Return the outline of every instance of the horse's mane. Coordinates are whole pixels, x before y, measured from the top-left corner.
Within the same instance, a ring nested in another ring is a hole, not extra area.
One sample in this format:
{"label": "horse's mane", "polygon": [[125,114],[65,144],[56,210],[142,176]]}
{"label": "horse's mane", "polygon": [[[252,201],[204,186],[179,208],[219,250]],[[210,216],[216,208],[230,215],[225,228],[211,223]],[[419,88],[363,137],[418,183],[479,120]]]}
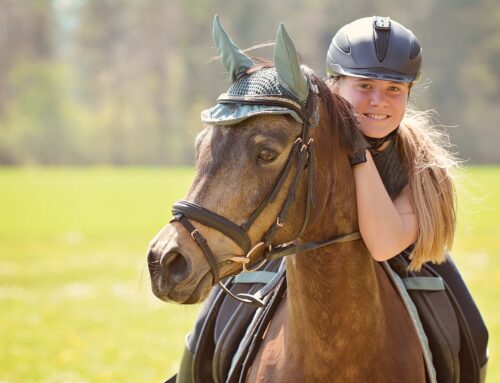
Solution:
{"label": "horse's mane", "polygon": [[366,147],[366,143],[358,127],[358,122],[354,108],[349,102],[340,96],[332,92],[325,82],[311,71],[307,75],[312,82],[317,86],[319,94],[326,112],[326,123],[327,129],[334,129],[338,135],[339,145],[347,150],[347,154],[356,153]]}

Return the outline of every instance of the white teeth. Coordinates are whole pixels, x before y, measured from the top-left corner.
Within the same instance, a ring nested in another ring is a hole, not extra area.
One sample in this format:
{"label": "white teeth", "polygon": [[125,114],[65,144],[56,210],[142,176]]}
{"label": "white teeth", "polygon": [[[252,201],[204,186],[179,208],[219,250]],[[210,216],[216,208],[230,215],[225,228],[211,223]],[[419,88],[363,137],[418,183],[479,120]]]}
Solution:
{"label": "white teeth", "polygon": [[389,117],[388,115],[372,114],[367,113],[367,114],[364,115],[372,119],[381,120],[385,119]]}

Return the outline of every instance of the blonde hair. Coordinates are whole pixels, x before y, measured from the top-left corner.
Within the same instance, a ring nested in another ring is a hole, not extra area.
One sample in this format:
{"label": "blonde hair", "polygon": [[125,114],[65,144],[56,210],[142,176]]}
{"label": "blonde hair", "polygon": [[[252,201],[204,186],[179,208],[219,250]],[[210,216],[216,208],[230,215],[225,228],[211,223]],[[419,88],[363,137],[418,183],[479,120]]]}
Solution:
{"label": "blonde hair", "polygon": [[431,123],[431,112],[416,111],[408,107],[399,129],[399,139],[402,157],[408,168],[409,185],[412,195],[413,208],[418,222],[418,236],[410,256],[411,261],[409,270],[419,270],[425,262],[442,263],[445,259],[445,252],[452,249],[456,224],[456,195],[452,171],[459,163],[455,156],[446,148],[450,146],[448,135]]}

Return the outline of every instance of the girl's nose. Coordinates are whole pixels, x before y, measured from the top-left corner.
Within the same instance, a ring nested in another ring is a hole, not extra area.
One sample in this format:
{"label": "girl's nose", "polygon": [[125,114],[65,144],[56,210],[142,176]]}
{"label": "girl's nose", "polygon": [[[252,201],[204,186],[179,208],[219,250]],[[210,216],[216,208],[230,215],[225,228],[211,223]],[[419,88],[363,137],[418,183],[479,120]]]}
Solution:
{"label": "girl's nose", "polygon": [[371,93],[370,104],[373,106],[384,106],[388,103],[387,102],[384,92],[376,90]]}

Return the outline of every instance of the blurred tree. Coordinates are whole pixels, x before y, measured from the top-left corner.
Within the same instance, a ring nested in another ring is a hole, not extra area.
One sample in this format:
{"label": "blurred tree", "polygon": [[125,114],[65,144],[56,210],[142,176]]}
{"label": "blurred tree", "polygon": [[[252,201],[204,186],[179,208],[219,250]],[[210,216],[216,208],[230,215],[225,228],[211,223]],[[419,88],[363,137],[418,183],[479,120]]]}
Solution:
{"label": "blurred tree", "polygon": [[19,64],[11,71],[8,79],[14,99],[4,108],[4,116],[0,132],[0,160],[4,163],[35,164],[45,164],[86,163],[90,162],[84,147],[89,138],[85,136],[85,127],[91,120],[90,112],[80,103],[76,101],[73,92],[75,88],[75,78],[72,68],[67,65],[47,61],[43,62],[34,62]]}
{"label": "blurred tree", "polygon": [[21,2],[13,0],[0,0],[0,119],[7,103],[11,101],[13,97],[10,86],[7,81],[9,72],[17,63],[48,58],[50,58],[52,51],[52,38],[53,28],[50,4],[42,0],[25,2]]}
{"label": "blurred tree", "polygon": [[[442,124],[459,126],[450,130],[452,140],[464,157],[474,162],[500,162],[500,154],[494,145],[500,138],[497,107],[500,97],[500,13],[496,0],[426,0],[404,4],[395,0],[352,0],[348,6],[341,0],[250,0],[241,1],[217,0],[138,0],[130,3],[117,0],[32,0],[28,1],[0,0],[0,163],[82,164],[95,163],[147,165],[193,163],[193,138],[202,127],[199,118],[201,110],[213,104],[219,94],[227,88],[229,81],[220,64],[209,59],[216,55],[210,32],[214,13],[219,13],[225,26],[237,44],[243,48],[274,39],[278,23],[285,23],[305,62],[320,74],[324,74],[326,50],[334,33],[342,25],[359,17],[376,14],[390,16],[414,30],[424,47],[423,85],[418,85],[412,93],[419,107],[437,109]],[[272,47],[253,51],[249,54],[272,59],[273,51]]]}

